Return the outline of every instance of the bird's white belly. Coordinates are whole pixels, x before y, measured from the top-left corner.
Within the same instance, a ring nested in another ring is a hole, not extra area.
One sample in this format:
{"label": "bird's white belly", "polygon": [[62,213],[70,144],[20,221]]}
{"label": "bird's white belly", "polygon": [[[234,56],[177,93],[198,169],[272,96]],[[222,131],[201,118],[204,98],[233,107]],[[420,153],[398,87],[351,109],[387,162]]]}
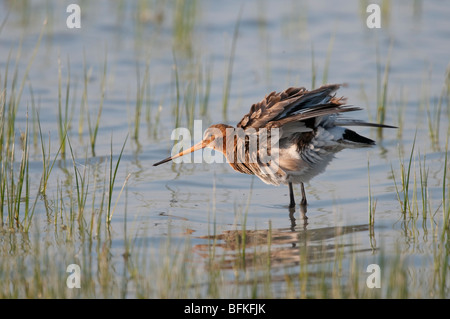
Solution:
{"label": "bird's white belly", "polygon": [[289,148],[280,150],[280,168],[287,174],[281,183],[286,184],[289,182],[296,183],[303,183],[308,182],[317,175],[324,172],[327,167],[334,157],[335,152],[326,150],[319,148],[306,148],[299,153],[296,145],[291,145]]}
{"label": "bird's white belly", "polygon": [[342,144],[337,141],[341,132],[334,132],[319,128],[316,133],[312,141],[299,151],[297,143],[292,143],[288,142],[281,146],[280,144],[278,162],[279,170],[270,176],[258,176],[266,183],[275,185],[293,183],[304,183],[309,181],[314,177],[323,172],[332,160],[335,154],[344,148]]}
{"label": "bird's white belly", "polygon": [[276,164],[269,169],[259,170],[255,173],[264,183],[275,185],[293,183],[304,183],[309,181],[314,177],[323,172],[332,160],[335,154],[344,148],[343,144],[337,141],[342,135],[342,128],[329,130],[319,127],[316,132],[314,138],[300,150],[297,142],[289,141],[285,141],[279,145],[278,152],[278,156],[275,160]]}

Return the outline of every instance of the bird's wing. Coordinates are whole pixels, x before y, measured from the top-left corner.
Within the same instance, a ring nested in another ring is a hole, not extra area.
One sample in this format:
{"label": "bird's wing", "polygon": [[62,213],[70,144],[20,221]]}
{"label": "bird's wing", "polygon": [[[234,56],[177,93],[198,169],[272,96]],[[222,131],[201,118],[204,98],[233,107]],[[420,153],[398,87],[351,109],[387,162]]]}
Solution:
{"label": "bird's wing", "polygon": [[257,129],[264,128],[280,127],[290,122],[296,122],[327,115],[358,110],[361,108],[344,105],[345,101],[343,98],[336,98],[333,93],[342,85],[339,84],[323,85],[315,90],[309,91],[302,87],[298,88],[291,87],[282,92],[277,93],[273,92],[268,95],[260,102],[252,105],[249,113],[244,116],[237,126],[244,129],[251,128]]}

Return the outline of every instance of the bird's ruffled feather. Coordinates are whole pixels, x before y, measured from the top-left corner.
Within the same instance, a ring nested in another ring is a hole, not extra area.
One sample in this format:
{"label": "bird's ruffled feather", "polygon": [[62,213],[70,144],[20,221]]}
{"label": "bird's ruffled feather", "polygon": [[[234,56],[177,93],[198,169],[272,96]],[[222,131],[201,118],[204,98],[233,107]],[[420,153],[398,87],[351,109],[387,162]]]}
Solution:
{"label": "bird's ruffled feather", "polygon": [[303,121],[312,118],[349,111],[359,110],[361,108],[344,105],[346,99],[342,98],[336,98],[334,93],[342,85],[338,84],[323,85],[320,88],[310,91],[302,87],[297,88],[293,87],[287,89],[281,92],[273,92],[268,95],[258,103],[253,104],[249,113],[244,116],[237,126],[244,129],[251,128],[256,129],[266,127],[266,128],[279,127],[287,123],[295,121]]}

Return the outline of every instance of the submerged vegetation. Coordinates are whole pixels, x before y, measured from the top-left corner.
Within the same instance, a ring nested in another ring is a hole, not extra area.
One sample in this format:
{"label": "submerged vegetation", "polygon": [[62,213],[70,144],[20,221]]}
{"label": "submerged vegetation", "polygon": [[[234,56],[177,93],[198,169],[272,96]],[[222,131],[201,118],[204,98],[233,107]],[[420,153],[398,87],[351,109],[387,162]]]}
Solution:
{"label": "submerged vegetation", "polygon": [[[246,16],[248,7],[239,8],[227,23],[225,36],[215,30],[212,39],[222,38],[223,51],[218,58],[204,48],[196,46],[209,27],[207,23],[201,24],[204,3],[200,1],[179,1],[169,4],[156,0],[129,7],[125,1],[117,1],[115,24],[104,23],[101,33],[113,28],[114,37],[98,53],[82,46],[77,52],[61,53],[53,47],[58,41],[56,10],[47,2],[44,12],[50,15],[38,32],[31,32],[25,15],[30,13],[32,2],[23,1],[13,7],[0,24],[0,40],[12,23],[18,23],[23,36],[0,61],[0,298],[444,298],[449,298],[450,184],[448,145],[450,110],[450,66],[446,72],[438,94],[432,89],[433,78],[431,71],[418,92],[406,97],[403,86],[399,91],[393,73],[396,49],[394,41],[388,41],[386,60],[382,63],[377,47],[372,90],[368,111],[376,112],[376,122],[399,125],[398,133],[378,137],[379,146],[371,150],[364,179],[368,195],[357,208],[369,206],[349,217],[363,216],[364,222],[355,224],[351,221],[333,223],[341,204],[331,195],[309,208],[310,212],[289,212],[285,208],[256,203],[257,213],[251,207],[258,198],[253,184],[231,204],[229,191],[220,199],[222,180],[215,176],[211,187],[194,184],[192,192],[208,193],[194,196],[167,183],[165,174],[170,174],[182,184],[181,175],[193,171],[188,165],[170,166],[165,173],[148,172],[147,163],[154,158],[143,151],[161,152],[167,148],[171,128],[183,126],[192,128],[195,120],[235,119],[245,112],[234,113],[247,92],[239,87],[259,79],[259,70],[250,79],[242,79],[239,49],[246,32],[255,25],[267,44],[269,29],[275,28],[265,15],[265,3],[258,3],[257,23]],[[311,73],[303,82],[316,86],[318,67],[323,66],[322,82],[336,81],[333,57],[339,53],[339,27],[320,42],[305,40],[305,19],[291,27],[283,25],[284,32],[304,46],[296,53],[306,57],[301,67]],[[70,289],[67,285],[69,264],[81,265],[81,289]],[[381,270],[381,288],[368,288],[369,264],[379,265]],[[132,48],[117,59],[115,50],[126,45],[130,33],[133,37]],[[192,206],[205,214],[188,221],[182,214],[189,214]],[[173,198],[158,198],[155,188],[164,188]],[[284,226],[274,225],[281,211],[285,213]],[[324,215],[332,224],[313,222]],[[259,214],[261,223],[253,224],[252,214]],[[134,75],[130,78],[123,75],[124,67]],[[131,27],[122,20],[132,15]],[[232,222],[223,222],[222,214],[227,214]],[[158,51],[168,41],[170,49]],[[45,79],[46,68],[53,71]],[[278,74],[271,72],[269,82]],[[10,21],[17,14],[20,21]]]}

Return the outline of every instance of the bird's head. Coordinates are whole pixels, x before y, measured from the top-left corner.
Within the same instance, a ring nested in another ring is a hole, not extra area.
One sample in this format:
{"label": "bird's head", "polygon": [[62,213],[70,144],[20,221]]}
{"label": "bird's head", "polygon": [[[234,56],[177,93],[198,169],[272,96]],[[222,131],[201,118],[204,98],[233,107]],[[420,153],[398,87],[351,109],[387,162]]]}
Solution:
{"label": "bird's head", "polygon": [[227,128],[234,128],[228,125],[222,124],[216,124],[211,126],[205,130],[202,141],[201,141],[190,148],[183,151],[173,156],[167,158],[152,165],[157,166],[177,158],[193,152],[204,148],[206,147],[214,149],[215,151],[219,151],[225,154],[226,146],[226,138]]}

